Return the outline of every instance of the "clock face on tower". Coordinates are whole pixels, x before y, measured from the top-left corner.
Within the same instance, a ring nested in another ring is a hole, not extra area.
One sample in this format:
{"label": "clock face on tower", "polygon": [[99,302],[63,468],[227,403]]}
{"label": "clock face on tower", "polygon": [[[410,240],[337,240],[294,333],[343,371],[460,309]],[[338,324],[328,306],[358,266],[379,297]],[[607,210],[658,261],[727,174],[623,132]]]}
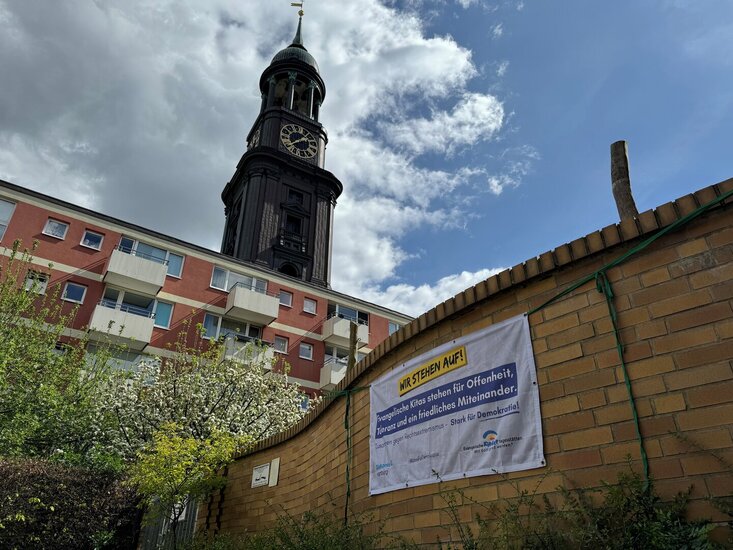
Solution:
{"label": "clock face on tower", "polygon": [[311,158],[315,156],[317,152],[317,140],[308,130],[296,124],[286,124],[281,128],[280,137],[282,143],[289,153],[297,157],[304,158]]}

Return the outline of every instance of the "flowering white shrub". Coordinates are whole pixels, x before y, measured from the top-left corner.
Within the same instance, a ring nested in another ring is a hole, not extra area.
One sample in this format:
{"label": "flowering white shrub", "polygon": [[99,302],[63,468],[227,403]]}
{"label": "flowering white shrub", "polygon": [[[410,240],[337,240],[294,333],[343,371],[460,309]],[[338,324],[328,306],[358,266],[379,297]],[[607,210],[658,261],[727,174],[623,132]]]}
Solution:
{"label": "flowering white shrub", "polygon": [[289,383],[287,373],[274,368],[274,359],[263,346],[249,342],[235,360],[226,356],[223,344],[197,340],[198,349],[184,346],[185,330],[171,357],[149,359],[143,362],[132,372],[121,371],[112,376],[100,399],[100,413],[105,416],[112,415],[116,420],[119,430],[113,436],[113,444],[117,451],[130,458],[150,440],[163,424],[173,423],[198,440],[210,437],[213,432],[228,432],[241,441],[255,441],[284,430],[302,417],[306,411],[302,406],[304,397],[298,386]]}

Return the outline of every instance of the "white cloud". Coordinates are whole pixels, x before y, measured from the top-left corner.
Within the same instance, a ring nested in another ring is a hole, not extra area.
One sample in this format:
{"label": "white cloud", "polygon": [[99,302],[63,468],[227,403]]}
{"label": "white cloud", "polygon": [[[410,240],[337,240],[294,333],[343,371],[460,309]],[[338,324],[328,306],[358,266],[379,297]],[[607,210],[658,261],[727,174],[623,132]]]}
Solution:
{"label": "white cloud", "polygon": [[[0,88],[0,177],[204,246],[219,247],[224,211],[219,196],[244,149],[244,139],[260,107],[258,79],[276,51],[289,44],[297,20],[294,13],[286,16],[281,5],[249,0],[133,0],[101,3],[78,0],[47,3],[41,11],[31,3],[0,0],[0,73],[11,76]],[[470,164],[439,170],[441,156],[497,136],[504,122],[504,108],[496,96],[468,91],[469,83],[478,74],[469,51],[449,36],[427,36],[418,13],[399,11],[374,0],[352,3],[326,0],[309,5],[302,27],[305,45],[318,61],[328,90],[321,116],[330,136],[326,167],[343,180],[346,190],[335,211],[333,286],[339,290],[403,305],[413,312],[429,302],[428,295],[442,296],[477,274],[450,276],[431,285],[399,286],[413,301],[400,303],[392,286],[379,295],[379,286],[394,278],[412,255],[400,242],[409,232],[427,228],[459,227],[474,215],[466,199],[478,180],[488,178],[485,167]],[[433,153],[438,159],[427,167],[417,157]],[[416,112],[415,105],[433,105],[432,112]],[[509,184],[501,181],[492,187],[501,190]],[[458,0],[466,8],[476,0]]]}
{"label": "white cloud", "polygon": [[465,93],[451,112],[443,111],[434,112],[432,118],[411,118],[394,124],[383,123],[382,130],[387,139],[401,148],[418,155],[426,152],[445,151],[450,153],[460,146],[472,145],[492,138],[502,125],[504,114],[503,106],[496,97],[487,94]]}
{"label": "white cloud", "polygon": [[445,300],[503,270],[505,268],[495,268],[493,269],[484,269],[474,272],[465,271],[444,277],[432,284],[424,284],[416,286],[408,284],[394,284],[382,289],[375,287],[368,288],[363,291],[363,298],[414,316],[418,316]]}
{"label": "white cloud", "polygon": [[490,31],[491,35],[494,40],[501,38],[504,32],[503,26],[502,23],[498,23],[494,25],[493,25]]}
{"label": "white cloud", "polygon": [[508,69],[510,64],[509,61],[505,61],[500,62],[499,64],[496,71],[496,75],[500,78],[504,77]]}

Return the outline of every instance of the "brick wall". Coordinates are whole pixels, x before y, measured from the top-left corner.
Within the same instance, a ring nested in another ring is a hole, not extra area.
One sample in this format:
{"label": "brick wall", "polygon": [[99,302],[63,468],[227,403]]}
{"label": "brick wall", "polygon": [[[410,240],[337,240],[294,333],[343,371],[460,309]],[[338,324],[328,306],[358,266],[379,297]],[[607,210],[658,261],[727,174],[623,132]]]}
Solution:
{"label": "brick wall", "polygon": [[[724,207],[716,207],[608,272],[615,294],[618,322],[650,467],[658,492],[666,499],[692,486],[690,513],[723,522],[723,515],[709,504],[708,497],[732,494],[733,430],[733,212],[729,199]],[[629,454],[636,469],[640,469],[640,452],[606,301],[592,281],[529,317],[538,375],[547,468],[498,476],[481,476],[447,484],[464,490],[474,500],[485,503],[516,495],[512,482],[529,489],[540,483],[539,492],[553,492],[564,477],[578,487],[592,487],[626,469]],[[345,380],[342,387],[365,386],[400,363],[450,340],[534,308],[588,274],[623,254],[645,237],[733,188],[731,179],[617,225],[613,225],[516,266],[469,289],[421,316],[377,347]],[[269,440],[229,467],[227,488],[200,511],[199,527],[229,532],[253,531],[271,526],[282,509],[296,515],[314,509],[342,513],[345,497],[346,444],[343,425],[345,401],[343,397],[323,406],[286,433]],[[369,394],[365,391],[353,394],[353,431],[352,510],[372,510],[377,521],[384,521],[387,532],[404,535],[422,544],[455,538],[437,483],[369,497],[368,492],[369,462]],[[280,475],[277,487],[250,488],[253,467],[280,457]],[[468,504],[460,509],[461,518],[468,522],[479,509]]]}

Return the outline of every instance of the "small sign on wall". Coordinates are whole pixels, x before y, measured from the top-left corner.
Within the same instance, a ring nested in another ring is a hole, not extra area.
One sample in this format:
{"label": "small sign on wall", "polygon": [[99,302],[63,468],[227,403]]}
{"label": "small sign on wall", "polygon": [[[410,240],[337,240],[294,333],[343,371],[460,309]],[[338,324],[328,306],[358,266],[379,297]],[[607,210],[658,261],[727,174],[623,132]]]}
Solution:
{"label": "small sign on wall", "polygon": [[264,486],[268,486],[273,487],[277,485],[279,476],[279,472],[280,458],[278,457],[273,459],[270,463],[259,465],[254,467],[253,470],[251,487],[254,488]]}
{"label": "small sign on wall", "polygon": [[255,466],[253,470],[252,481],[251,486],[252,488],[269,485],[270,463],[266,463],[266,464]]}

